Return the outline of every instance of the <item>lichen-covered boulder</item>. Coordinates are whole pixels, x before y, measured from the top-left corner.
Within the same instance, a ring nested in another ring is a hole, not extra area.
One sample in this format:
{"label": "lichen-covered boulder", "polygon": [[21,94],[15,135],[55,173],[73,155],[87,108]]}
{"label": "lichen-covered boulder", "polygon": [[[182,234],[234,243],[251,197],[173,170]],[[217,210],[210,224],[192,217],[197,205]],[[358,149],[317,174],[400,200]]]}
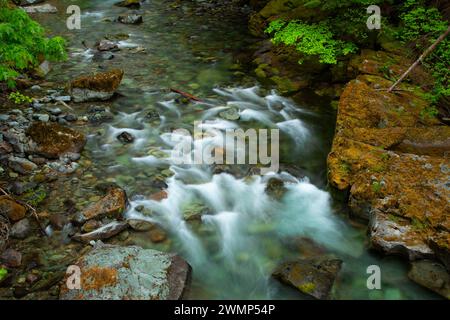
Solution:
{"label": "lichen-covered boulder", "polygon": [[73,129],[54,123],[34,122],[28,129],[26,133],[29,138],[31,138],[35,145],[32,151],[45,157],[50,159],[59,158],[61,155],[69,153],[80,153],[86,143],[86,138],[84,134]]}
{"label": "lichen-covered boulder", "polygon": [[69,275],[63,281],[60,288],[60,300],[174,300],[181,299],[190,281],[191,268],[187,262],[177,255],[160,252],[155,250],[145,249],[134,246],[129,247],[109,246],[103,246],[94,249],[79,259],[76,264],[80,268],[81,274],[80,289],[69,289],[67,283]]}
{"label": "lichen-covered boulder", "polygon": [[74,80],[70,84],[69,89],[74,102],[96,101],[100,100],[102,101],[110,99],[114,94],[120,83],[123,77],[124,72],[119,69],[114,69],[110,71],[87,76],[82,76]]}

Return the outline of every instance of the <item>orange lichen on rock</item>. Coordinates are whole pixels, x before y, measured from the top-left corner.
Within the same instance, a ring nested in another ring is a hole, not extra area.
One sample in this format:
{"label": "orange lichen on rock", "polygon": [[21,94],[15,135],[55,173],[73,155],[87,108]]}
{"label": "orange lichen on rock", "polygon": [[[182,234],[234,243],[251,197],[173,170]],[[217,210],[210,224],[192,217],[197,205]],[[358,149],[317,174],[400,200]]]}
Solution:
{"label": "orange lichen on rock", "polygon": [[118,69],[114,69],[110,71],[89,76],[82,76],[78,78],[71,82],[70,87],[73,88],[88,89],[96,91],[111,92],[115,91],[119,85],[122,79],[124,73],[123,70]]}
{"label": "orange lichen on rock", "polygon": [[118,280],[117,274],[117,270],[113,268],[99,267],[95,267],[88,268],[84,268],[81,274],[81,285],[84,291],[93,290],[100,290],[105,287],[112,286],[116,285]]}

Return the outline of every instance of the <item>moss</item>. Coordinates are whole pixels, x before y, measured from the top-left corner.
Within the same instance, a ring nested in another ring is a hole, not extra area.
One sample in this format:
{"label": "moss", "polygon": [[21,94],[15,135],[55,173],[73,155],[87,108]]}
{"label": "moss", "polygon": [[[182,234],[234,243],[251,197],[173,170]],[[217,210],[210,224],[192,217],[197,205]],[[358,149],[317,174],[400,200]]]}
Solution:
{"label": "moss", "polygon": [[109,92],[115,91],[115,90],[119,85],[122,79],[123,75],[123,71],[119,69],[114,69],[108,72],[100,73],[90,76],[83,76],[76,79],[71,83],[71,88],[78,88]]}
{"label": "moss", "polygon": [[36,207],[45,200],[47,196],[47,192],[45,188],[43,186],[39,186],[37,189],[29,191],[22,196],[21,195],[21,200],[25,202],[34,207]]}
{"label": "moss", "polygon": [[313,292],[315,290],[316,286],[314,283],[310,282],[303,284],[298,288],[300,289],[298,290],[302,290],[301,291],[309,294]]}

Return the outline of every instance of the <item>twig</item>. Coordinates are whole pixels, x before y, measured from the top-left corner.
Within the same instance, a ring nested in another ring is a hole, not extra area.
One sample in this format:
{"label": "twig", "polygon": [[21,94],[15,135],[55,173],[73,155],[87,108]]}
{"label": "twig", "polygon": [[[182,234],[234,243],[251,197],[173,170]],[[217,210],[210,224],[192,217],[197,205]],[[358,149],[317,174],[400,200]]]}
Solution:
{"label": "twig", "polygon": [[[26,202],[14,199],[16,201],[21,204],[22,204],[28,208],[32,213],[38,225],[41,232],[44,236],[47,236],[47,234],[41,224],[38,216],[36,210],[32,206],[27,203]],[[2,188],[0,186],[0,191],[5,195],[11,198],[13,198],[11,195]]]}
{"label": "twig", "polygon": [[171,91],[179,94],[188,99],[199,102],[203,102],[202,100],[197,97],[192,95],[192,94],[187,93],[173,88],[170,88]]}
{"label": "twig", "polygon": [[59,100],[58,103],[62,104],[64,106],[69,109],[73,111],[74,109],[67,104],[63,101]]}
{"label": "twig", "polygon": [[389,93],[393,91],[397,85],[403,81],[407,76],[419,63],[423,62],[424,58],[433,51],[439,43],[443,41],[450,32],[450,24],[448,28],[430,47],[428,47],[422,54],[408,69],[388,90]]}

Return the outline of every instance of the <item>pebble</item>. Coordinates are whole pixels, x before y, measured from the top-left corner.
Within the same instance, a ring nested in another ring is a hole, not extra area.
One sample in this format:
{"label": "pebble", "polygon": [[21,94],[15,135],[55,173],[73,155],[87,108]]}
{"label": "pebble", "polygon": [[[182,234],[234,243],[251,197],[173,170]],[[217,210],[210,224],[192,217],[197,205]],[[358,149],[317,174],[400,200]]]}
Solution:
{"label": "pebble", "polygon": [[16,250],[15,250],[11,248],[7,249],[1,254],[0,259],[7,266],[12,268],[19,267],[22,263],[22,254]]}
{"label": "pebble", "polygon": [[25,218],[18,222],[13,225],[10,231],[10,236],[13,238],[20,239],[24,239],[30,235],[31,231],[31,225],[29,219]]}

